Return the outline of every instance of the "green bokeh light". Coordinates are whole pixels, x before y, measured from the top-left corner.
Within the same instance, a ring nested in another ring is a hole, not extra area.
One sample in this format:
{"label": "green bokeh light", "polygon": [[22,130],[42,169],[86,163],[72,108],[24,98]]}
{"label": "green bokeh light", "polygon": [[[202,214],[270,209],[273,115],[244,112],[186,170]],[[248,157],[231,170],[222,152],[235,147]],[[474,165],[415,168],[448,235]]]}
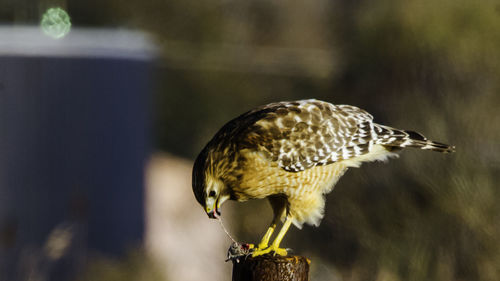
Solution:
{"label": "green bokeh light", "polygon": [[40,24],[42,29],[45,34],[56,39],[62,38],[69,33],[71,26],[70,17],[66,11],[58,7],[54,8],[50,8],[44,13]]}

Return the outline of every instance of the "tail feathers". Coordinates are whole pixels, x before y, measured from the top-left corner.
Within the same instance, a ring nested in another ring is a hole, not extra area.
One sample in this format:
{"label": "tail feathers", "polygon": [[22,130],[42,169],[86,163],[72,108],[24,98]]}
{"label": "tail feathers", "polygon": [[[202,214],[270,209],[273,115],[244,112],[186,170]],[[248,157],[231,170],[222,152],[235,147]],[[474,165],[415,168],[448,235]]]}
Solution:
{"label": "tail feathers", "polygon": [[430,150],[445,153],[450,153],[455,152],[455,146],[451,146],[446,144],[434,141],[429,140],[425,137],[419,133],[412,131],[401,130],[376,124],[374,128],[377,135],[377,139],[376,143],[386,146],[392,149],[397,148],[413,147],[425,150]]}

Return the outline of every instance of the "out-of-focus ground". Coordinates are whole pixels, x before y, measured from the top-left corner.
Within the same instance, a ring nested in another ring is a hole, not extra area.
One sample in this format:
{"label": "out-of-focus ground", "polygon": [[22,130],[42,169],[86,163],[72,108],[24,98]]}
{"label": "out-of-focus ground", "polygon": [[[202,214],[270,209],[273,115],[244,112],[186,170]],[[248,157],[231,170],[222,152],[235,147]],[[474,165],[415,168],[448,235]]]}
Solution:
{"label": "out-of-focus ground", "polygon": [[[231,263],[223,263],[226,258],[225,253],[230,244],[230,240],[226,237],[217,220],[209,220],[202,207],[194,200],[191,185],[191,176],[192,162],[166,154],[160,153],[152,156],[147,168],[146,199],[146,210],[147,218],[146,227],[145,248],[156,261],[160,270],[164,273],[168,280],[179,280],[181,275],[183,280],[226,280],[231,274]],[[231,212],[225,208],[224,221],[231,219]]]}

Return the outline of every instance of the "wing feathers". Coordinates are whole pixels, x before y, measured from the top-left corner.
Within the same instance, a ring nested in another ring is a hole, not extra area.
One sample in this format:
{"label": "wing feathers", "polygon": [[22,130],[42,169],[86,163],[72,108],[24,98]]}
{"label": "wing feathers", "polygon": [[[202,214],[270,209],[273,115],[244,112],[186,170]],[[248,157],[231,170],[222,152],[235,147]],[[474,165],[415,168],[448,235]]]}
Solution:
{"label": "wing feathers", "polygon": [[[249,148],[262,152],[272,161],[276,163],[285,170],[291,172],[299,172],[318,165],[325,165],[340,161],[350,160],[371,161],[366,159],[383,159],[379,146],[385,148],[390,155],[395,148],[415,147],[422,149],[443,152],[454,152],[454,147],[441,143],[429,140],[417,132],[401,130],[373,123],[373,117],[365,111],[356,107],[347,105],[336,105],[316,100],[299,100],[301,101],[272,103],[248,112],[232,121],[245,123],[245,127],[225,136],[236,139],[233,143],[238,145],[240,149]],[[381,156],[373,158],[369,156],[370,152]],[[229,124],[228,128],[232,128]]]}

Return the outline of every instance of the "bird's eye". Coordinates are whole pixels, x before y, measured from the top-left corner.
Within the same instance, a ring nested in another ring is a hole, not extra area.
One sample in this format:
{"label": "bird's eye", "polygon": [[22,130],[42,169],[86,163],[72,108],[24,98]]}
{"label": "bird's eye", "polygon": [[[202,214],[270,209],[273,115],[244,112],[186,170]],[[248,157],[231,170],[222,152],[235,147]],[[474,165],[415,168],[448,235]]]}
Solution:
{"label": "bird's eye", "polygon": [[213,189],[212,191],[209,192],[209,197],[215,197],[216,193]]}

